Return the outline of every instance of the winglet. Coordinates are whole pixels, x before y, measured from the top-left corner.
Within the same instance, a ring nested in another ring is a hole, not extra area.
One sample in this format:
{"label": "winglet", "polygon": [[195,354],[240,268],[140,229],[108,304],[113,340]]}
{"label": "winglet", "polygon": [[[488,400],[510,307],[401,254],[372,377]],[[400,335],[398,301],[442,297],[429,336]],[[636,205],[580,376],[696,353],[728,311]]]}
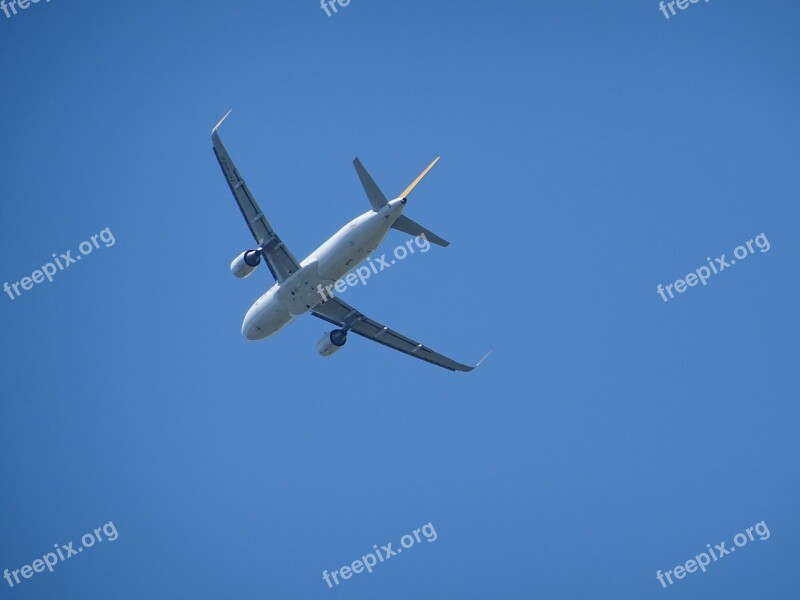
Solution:
{"label": "winglet", "polygon": [[226,113],[223,117],[212,130],[212,135],[216,133],[217,129],[221,126],[225,119],[229,116],[232,111],[232,109]]}
{"label": "winglet", "polygon": [[488,357],[493,351],[488,352],[476,365],[472,366],[464,365],[457,363],[455,364],[459,365],[455,368],[451,368],[451,370],[455,371],[470,372],[478,368]]}
{"label": "winglet", "polygon": [[489,351],[475,366],[474,368],[476,368],[480,366],[489,356],[492,352],[493,351]]}

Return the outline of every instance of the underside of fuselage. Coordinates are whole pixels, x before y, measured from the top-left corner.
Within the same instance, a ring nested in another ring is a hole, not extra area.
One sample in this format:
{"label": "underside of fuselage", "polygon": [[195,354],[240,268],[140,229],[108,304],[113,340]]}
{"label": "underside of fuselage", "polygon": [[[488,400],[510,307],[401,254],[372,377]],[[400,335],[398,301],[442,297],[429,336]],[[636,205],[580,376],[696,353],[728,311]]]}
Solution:
{"label": "underside of fuselage", "polygon": [[256,301],[247,312],[242,325],[242,335],[249,340],[259,340],[268,338],[282,329],[296,318],[312,309],[324,299],[320,291],[332,286],[335,282],[358,266],[374,252],[386,236],[393,223],[401,215],[406,199],[399,199],[390,202],[378,212],[370,211],[356,218],[342,228],[301,263],[301,268],[284,281],[276,284]]}

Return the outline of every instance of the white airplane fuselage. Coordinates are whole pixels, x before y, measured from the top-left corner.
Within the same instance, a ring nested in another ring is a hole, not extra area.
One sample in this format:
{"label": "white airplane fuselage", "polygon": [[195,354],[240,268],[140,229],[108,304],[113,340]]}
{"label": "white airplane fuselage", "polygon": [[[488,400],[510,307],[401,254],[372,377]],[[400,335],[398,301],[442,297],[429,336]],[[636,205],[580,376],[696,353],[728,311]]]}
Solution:
{"label": "white airplane fuselage", "polygon": [[301,315],[309,311],[324,299],[319,291],[333,284],[364,261],[381,244],[395,220],[401,215],[406,203],[405,197],[391,201],[377,212],[371,210],[353,219],[300,263],[301,268],[281,283],[276,283],[253,304],[246,314],[242,324],[242,335],[249,340],[260,340],[272,336]]}

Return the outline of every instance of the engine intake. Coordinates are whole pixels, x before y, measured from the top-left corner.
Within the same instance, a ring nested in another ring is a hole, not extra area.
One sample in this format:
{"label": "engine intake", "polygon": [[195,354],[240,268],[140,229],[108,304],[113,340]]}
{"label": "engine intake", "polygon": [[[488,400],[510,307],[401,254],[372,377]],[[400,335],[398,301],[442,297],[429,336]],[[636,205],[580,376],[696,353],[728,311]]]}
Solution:
{"label": "engine intake", "polygon": [[321,356],[329,356],[338,351],[346,343],[347,337],[347,331],[342,329],[337,329],[330,332],[326,332],[317,344],[317,350]]}
{"label": "engine intake", "polygon": [[230,269],[234,276],[240,279],[243,279],[249,276],[261,262],[261,253],[257,250],[250,250],[244,252],[235,258],[231,264]]}

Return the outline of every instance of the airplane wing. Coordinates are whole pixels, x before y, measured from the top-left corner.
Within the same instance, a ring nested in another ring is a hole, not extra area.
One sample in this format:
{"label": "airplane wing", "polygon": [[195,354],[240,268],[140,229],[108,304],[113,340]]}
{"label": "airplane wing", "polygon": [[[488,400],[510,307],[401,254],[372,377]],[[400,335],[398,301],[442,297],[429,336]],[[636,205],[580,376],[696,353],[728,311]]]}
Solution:
{"label": "airplane wing", "polygon": [[273,276],[278,282],[282,282],[301,267],[299,263],[275,232],[264,215],[226,150],[217,132],[218,128],[231,112],[229,111],[212,131],[212,139],[214,152],[225,176],[226,180],[249,227],[264,259]]}
{"label": "airplane wing", "polygon": [[452,371],[468,372],[479,366],[481,361],[475,367],[462,364],[442,355],[423,345],[369,318],[338,298],[333,297],[313,308],[312,313],[316,317],[343,328],[348,329],[359,335],[404,353]]}

